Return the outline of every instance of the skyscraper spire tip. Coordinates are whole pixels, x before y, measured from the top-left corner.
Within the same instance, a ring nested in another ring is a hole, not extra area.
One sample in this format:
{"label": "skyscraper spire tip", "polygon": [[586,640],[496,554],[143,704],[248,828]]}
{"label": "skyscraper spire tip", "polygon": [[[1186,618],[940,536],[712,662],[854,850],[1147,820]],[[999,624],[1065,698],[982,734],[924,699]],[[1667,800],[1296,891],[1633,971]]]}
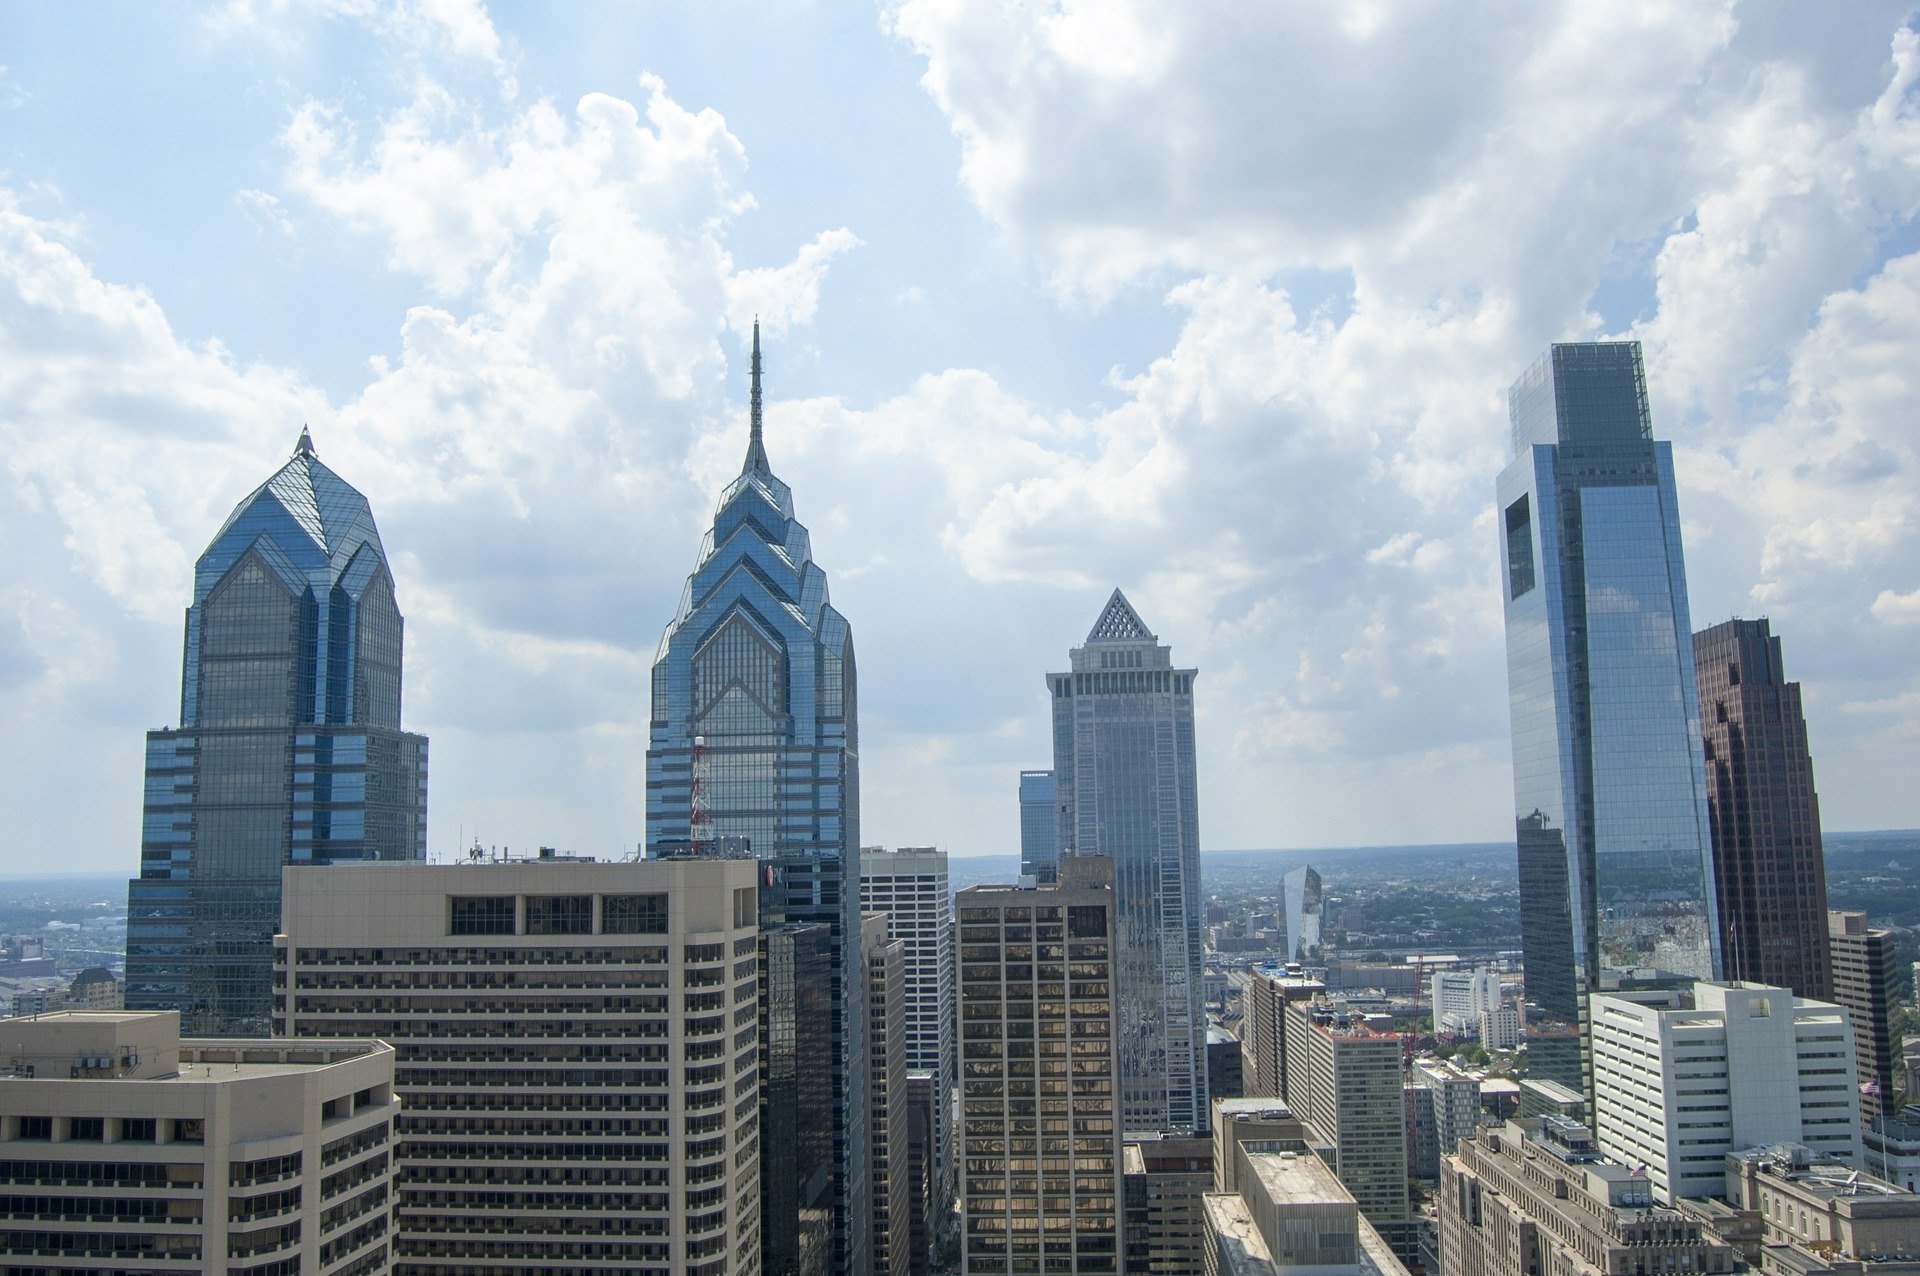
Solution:
{"label": "skyscraper spire tip", "polygon": [[761,374],[762,370],[759,323],[757,315],[754,320],[750,369],[750,441],[742,473],[756,469],[770,471],[763,443],[763,428]]}
{"label": "skyscraper spire tip", "polygon": [[295,456],[316,457],[308,427],[303,423],[294,454]]}

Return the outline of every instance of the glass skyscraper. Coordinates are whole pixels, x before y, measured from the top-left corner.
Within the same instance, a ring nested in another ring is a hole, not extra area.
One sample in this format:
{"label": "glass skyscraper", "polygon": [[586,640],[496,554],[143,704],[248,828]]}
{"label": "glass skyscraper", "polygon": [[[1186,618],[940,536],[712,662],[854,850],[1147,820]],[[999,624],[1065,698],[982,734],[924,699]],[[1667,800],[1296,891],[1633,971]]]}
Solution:
{"label": "glass skyscraper", "polygon": [[193,602],[186,612],[180,727],[148,733],[140,876],[130,882],[126,998],[129,1009],[179,1009],[184,1030],[196,1035],[266,1035],[271,1027],[273,936],[279,927],[282,866],[368,860],[421,860],[425,856],[427,741],[401,729],[402,623],[385,554],[367,500],[319,461],[304,429],[292,458],[233,511],[197,562]]}
{"label": "glass skyscraper", "polygon": [[1058,862],[1059,815],[1056,806],[1056,788],[1053,771],[1048,770],[1022,770],[1019,774],[1019,794],[1021,857],[1021,872],[1043,882],[1055,880]]}
{"label": "glass skyscraper", "polygon": [[1717,978],[1720,958],[1695,669],[1670,444],[1653,440],[1640,345],[1617,343],[1556,344],[1512,386],[1509,398],[1514,456],[1498,483],[1526,990],[1530,1001],[1567,1024],[1579,1023],[1591,992]]}
{"label": "glass skyscraper", "polygon": [[1207,1031],[1203,995],[1193,691],[1197,670],[1172,668],[1169,648],[1160,644],[1117,588],[1082,646],[1070,650],[1070,671],[1046,675],[1052,699],[1059,852],[1102,855],[1112,860],[1117,910],[1117,1014],[1125,1130],[1197,1132],[1211,1129],[1205,1066]]}
{"label": "glass skyscraper", "polygon": [[652,706],[647,764],[647,846],[649,855],[747,854],[762,861],[762,923],[819,922],[829,928],[833,1044],[834,1263],[836,1272],[864,1273],[868,1252],[865,966],[859,951],[860,885],[855,657],[849,624],[829,603],[826,575],[811,557],[808,531],[794,517],[790,488],[771,473],[762,435],[758,325],[753,340],[749,445],[741,473],[723,494],[678,609],[660,642],[652,669]]}

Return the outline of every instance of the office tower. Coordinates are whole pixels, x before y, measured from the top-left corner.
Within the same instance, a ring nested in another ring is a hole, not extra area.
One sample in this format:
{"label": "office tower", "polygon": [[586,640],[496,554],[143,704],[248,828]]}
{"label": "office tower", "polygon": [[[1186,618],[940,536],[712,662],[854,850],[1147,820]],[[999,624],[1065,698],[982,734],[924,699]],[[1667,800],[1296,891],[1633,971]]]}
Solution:
{"label": "office tower", "polygon": [[1779,638],[1771,634],[1769,622],[1735,619],[1693,635],[1725,978],[1786,988],[1801,996],[1825,1000],[1833,995],[1826,922],[1826,884],[1819,815],[1799,684],[1785,680]]}
{"label": "office tower", "polygon": [[1040,881],[1052,880],[1056,874],[1059,848],[1059,813],[1056,806],[1056,785],[1052,770],[1022,770],[1019,774],[1019,790],[1021,857],[1021,872]]}
{"label": "office tower", "polygon": [[1057,882],[1033,887],[975,886],[959,892],[956,901],[961,963],[962,1272],[1115,1273],[1121,1271],[1121,1130],[1118,1118],[1114,984],[1114,897],[1112,862],[1099,856],[1062,855]]}
{"label": "office tower", "polygon": [[1692,1009],[1666,1009],[1608,995],[1593,1001],[1594,1134],[1607,1157],[1647,1168],[1655,1197],[1665,1202],[1720,1194],[1725,1184],[1725,1154],[1779,1142],[1801,1143],[1859,1166],[1861,1157],[1859,1105],[1852,1083],[1852,1037],[1846,1012],[1838,1006],[1794,997],[1789,991],[1750,983],[1695,983]]}
{"label": "office tower", "polygon": [[1501,1004],[1503,993],[1498,973],[1482,966],[1473,970],[1436,971],[1429,978],[1430,1007],[1436,1032],[1455,1033],[1476,1031],[1480,1014]]}
{"label": "office tower", "polygon": [[761,929],[759,940],[761,1263],[763,1276],[824,1276],[832,1265],[832,1148],[833,1106],[830,974],[833,949],[830,929],[819,923],[786,923]]}
{"label": "office tower", "polygon": [[862,848],[860,867],[861,908],[887,914],[889,935],[904,942],[906,958],[906,1046],[909,1069],[931,1072],[939,1099],[933,1110],[934,1197],[931,1203],[936,1223],[946,1223],[957,1188],[953,1151],[951,1096],[957,1073],[955,964],[952,899],[947,854],[932,847],[904,847],[892,852],[879,848]]}
{"label": "office tower", "polygon": [[1503,1000],[1496,1005],[1481,1011],[1477,1017],[1477,1033],[1481,1044],[1487,1051],[1516,1049],[1522,1042],[1520,1010],[1515,1002]]}
{"label": "office tower", "polygon": [[1833,911],[1828,914],[1834,1002],[1846,1008],[1852,1018],[1857,1078],[1863,1115],[1869,1119],[1895,1111],[1896,1065],[1901,1052],[1892,1021],[1893,1006],[1898,997],[1900,966],[1892,931],[1868,926],[1865,912]]}
{"label": "office tower", "polygon": [[1472,1137],[1481,1124],[1481,1078],[1441,1059],[1421,1058],[1414,1061],[1410,1072],[1414,1079],[1428,1087],[1431,1093],[1434,1112],[1434,1132],[1439,1155],[1451,1154],[1461,1139]]}
{"label": "office tower", "polygon": [[947,1105],[946,1097],[940,1095],[934,1074],[927,1071],[910,1070],[907,1075],[908,1103],[908,1184],[910,1219],[909,1276],[932,1276],[943,1218],[935,1203],[935,1131],[936,1108]]}
{"label": "office tower", "polygon": [[283,977],[278,1028],[288,1050],[334,1035],[376,1036],[398,1053],[396,1272],[406,1276],[504,1270],[759,1272],[756,866],[746,860],[593,861],[543,860],[446,865],[359,865],[288,868],[275,972]]}
{"label": "office tower", "polygon": [[1323,894],[1321,876],[1311,866],[1301,866],[1284,875],[1282,884],[1285,943],[1285,961],[1316,961],[1320,958]]}
{"label": "office tower", "polygon": [[1207,1040],[1207,1070],[1210,1101],[1241,1097],[1245,1091],[1242,1081],[1242,1045],[1233,1033],[1222,1027],[1209,1026]]}
{"label": "office tower", "polygon": [[1204,1196],[1211,1188],[1213,1179],[1211,1132],[1203,1136],[1155,1134],[1126,1139],[1123,1150],[1123,1233],[1126,1251],[1125,1270],[1129,1273],[1152,1273],[1158,1276],[1201,1276],[1203,1262]]}
{"label": "office tower", "polygon": [[1407,1183],[1401,1039],[1396,1034],[1369,1027],[1361,1017],[1344,1012],[1322,999],[1291,1001],[1286,1007],[1288,1104],[1332,1152],[1332,1167],[1372,1224],[1405,1259],[1413,1253],[1414,1243]]}
{"label": "office tower", "polygon": [[1726,1158],[1726,1201],[1706,1213],[1747,1261],[1749,1270],[1819,1276],[1912,1270],[1920,1256],[1920,1198],[1909,1189],[1860,1172],[1858,1168],[1800,1145],[1787,1144],[1743,1152]]}
{"label": "office tower", "polygon": [[1,1247],[7,1272],[281,1272],[306,1276],[383,1276],[390,1271],[394,1050],[378,1041],[342,1041],[296,1047],[247,1039],[180,1039],[178,1012],[68,1012],[0,1022],[0,1145],[7,1191],[7,1223]]}
{"label": "office tower", "polygon": [[1248,981],[1243,992],[1243,1037],[1242,1082],[1247,1097],[1285,1099],[1289,1093],[1286,1016],[1286,1007],[1294,1001],[1310,1001],[1326,993],[1326,984],[1276,966],[1261,966],[1248,972]]}
{"label": "office tower", "polygon": [[1409,1081],[1403,1085],[1408,1174],[1410,1178],[1432,1180],[1437,1177],[1440,1146],[1435,1126],[1435,1097],[1432,1087],[1423,1082]]}
{"label": "office tower", "polygon": [[1113,865],[1118,906],[1117,1013],[1121,1034],[1122,1110],[1127,1131],[1193,1132],[1208,1129],[1196,792],[1192,689],[1197,670],[1172,668],[1169,648],[1160,644],[1119,589],[1115,590],[1082,646],[1070,651],[1070,672],[1047,674],[1053,704],[1054,762],[1061,849],[1108,857]]}
{"label": "office tower", "polygon": [[1203,1196],[1203,1266],[1205,1276],[1282,1276],[1287,1273],[1311,1273],[1315,1276],[1406,1276],[1406,1268],[1366,1218],[1345,1186],[1303,1142],[1284,1139],[1247,1140],[1234,1146],[1236,1189]]}
{"label": "office tower", "polygon": [[647,844],[649,855],[743,853],[762,863],[764,921],[816,921],[829,926],[834,947],[831,969],[833,1042],[835,1270],[850,1276],[864,1273],[869,1248],[865,1015],[859,1006],[866,973],[858,957],[860,900],[858,744],[855,657],[850,627],[829,602],[826,575],[811,557],[809,533],[794,517],[791,491],[771,470],[763,441],[758,324],[753,339],[749,443],[741,473],[723,494],[676,614],[662,636],[652,668],[652,705],[647,766]]}
{"label": "office tower", "polygon": [[870,1148],[871,1232],[870,1269],[872,1276],[907,1276],[911,1259],[911,1191],[909,1179],[909,1133],[905,946],[902,940],[889,937],[887,915],[870,911],[862,916],[861,949],[868,973],[869,1072],[868,1076]]}
{"label": "office tower", "polygon": [[1305,1146],[1314,1135],[1290,1108],[1274,1099],[1241,1098],[1218,1101],[1213,1106],[1213,1140],[1214,1192],[1235,1193],[1241,1189],[1237,1179],[1241,1143],[1279,1140],[1298,1142]]}
{"label": "office tower", "polygon": [[283,865],[425,858],[427,741],[401,729],[402,623],[384,550],[366,499],[321,463],[304,428],[292,458],[233,511],[199,559],[186,620],[179,728],[148,732],[140,874],[129,885],[126,1005],[136,1009],[178,1009],[190,1034],[267,1035],[272,1015],[272,961]]}
{"label": "office tower", "polygon": [[1562,1117],[1544,1116],[1490,1126],[1442,1160],[1439,1205],[1440,1270],[1447,1276],[1509,1276],[1513,1273],[1561,1273],[1565,1276],[1666,1272],[1723,1273],[1735,1270],[1733,1249],[1697,1218],[1657,1204],[1646,1172],[1607,1158],[1586,1127]]}
{"label": "office tower", "polygon": [[1692,645],[1670,445],[1653,439],[1639,345],[1629,342],[1556,344],[1513,385],[1509,397],[1514,457],[1499,481],[1524,961],[1529,999],[1566,1023],[1579,1023],[1585,995],[1643,983],[1668,984],[1718,976],[1719,952]]}

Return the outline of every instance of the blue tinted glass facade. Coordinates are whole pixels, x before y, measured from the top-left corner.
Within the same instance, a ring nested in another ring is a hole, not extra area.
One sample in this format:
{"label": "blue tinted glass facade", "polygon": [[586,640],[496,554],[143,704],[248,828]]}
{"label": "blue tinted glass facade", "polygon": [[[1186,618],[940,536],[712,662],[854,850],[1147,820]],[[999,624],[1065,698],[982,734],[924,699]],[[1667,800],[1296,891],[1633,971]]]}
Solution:
{"label": "blue tinted glass facade", "polygon": [[1211,1127],[1207,1090],[1193,702],[1194,669],[1178,669],[1119,590],[1115,591],[1083,646],[1070,650],[1070,672],[1047,674],[1053,710],[1054,772],[1059,817],[1055,844],[1063,850],[1106,856],[1113,861],[1118,929],[1116,1017],[1118,1021],[1123,1110],[1126,1131],[1205,1131]]}
{"label": "blue tinted glass facade", "polygon": [[1718,977],[1720,963],[1694,663],[1670,445],[1653,439],[1638,343],[1557,344],[1516,383],[1509,395],[1515,457],[1498,480],[1525,967],[1529,999],[1553,1016],[1578,1023],[1590,992]]}
{"label": "blue tinted glass facade", "polygon": [[399,730],[403,623],[377,530],[365,498],[320,464],[304,431],[293,458],[236,508],[196,564],[194,600],[186,615],[180,727],[148,733],[140,875],[130,883],[126,996],[130,1009],[180,1009],[185,1030],[205,1034],[263,1035],[270,1030],[272,936],[279,925],[280,870],[286,863],[424,859],[427,749],[425,738]]}
{"label": "blue tinted glass facade", "polygon": [[652,668],[652,706],[647,764],[647,847],[650,855],[745,854],[762,860],[762,923],[818,922],[829,931],[833,1041],[834,1271],[864,1273],[868,1255],[865,970],[859,951],[860,880],[856,667],[850,627],[829,602],[826,575],[811,557],[808,531],[794,518],[790,488],[771,473],[761,438],[758,335],[755,331],[751,441],[743,471],[724,493],[675,617],[664,632]]}
{"label": "blue tinted glass facade", "polygon": [[1056,880],[1058,864],[1058,812],[1056,806],[1056,787],[1053,771],[1025,770],[1019,774],[1019,795],[1021,854],[1021,872],[1043,882]]}

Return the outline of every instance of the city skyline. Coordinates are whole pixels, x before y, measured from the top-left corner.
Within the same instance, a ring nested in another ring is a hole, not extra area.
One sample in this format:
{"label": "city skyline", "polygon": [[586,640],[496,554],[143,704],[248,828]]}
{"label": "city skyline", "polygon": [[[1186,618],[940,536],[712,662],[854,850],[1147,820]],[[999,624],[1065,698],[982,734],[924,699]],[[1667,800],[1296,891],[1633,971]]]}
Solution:
{"label": "city skyline", "polygon": [[[93,778],[139,768],[138,733],[168,717],[181,579],[220,510],[303,423],[379,508],[409,615],[410,724],[437,741],[432,853],[469,841],[619,854],[638,841],[646,657],[708,503],[734,462],[750,316],[765,318],[791,433],[781,473],[814,496],[815,544],[867,646],[866,837],[985,854],[1017,845],[1009,775],[1044,758],[1046,707],[1025,676],[1114,584],[1167,626],[1210,681],[1197,711],[1201,764],[1218,782],[1211,845],[1330,846],[1498,838],[1506,785],[1496,595],[1481,477],[1499,467],[1501,387],[1551,339],[1641,338],[1688,516],[1693,618],[1768,615],[1790,635],[1830,828],[1914,826],[1911,643],[1920,612],[1909,401],[1916,304],[1913,43],[1904,8],[1859,5],[1837,19],[1737,5],[1634,22],[1547,5],[1520,15],[1385,12],[1363,31],[1293,12],[1241,17],[1228,38],[1186,12],[1134,10],[1104,33],[1019,12],[997,36],[921,0],[832,24],[806,9],[743,25],[726,14],[550,7],[254,4],[107,17],[63,7],[10,7],[0,100],[10,135],[0,276],[5,531],[21,565],[0,610],[0,710],[47,727],[0,768],[27,860],[112,871],[138,828],[138,793]],[[1151,179],[1118,187],[1090,158],[1112,153]],[[1461,54],[1443,68],[1415,55],[1443,34]],[[853,68],[853,90],[821,94],[826,65]],[[1171,110],[1193,127],[1142,127]]]}

